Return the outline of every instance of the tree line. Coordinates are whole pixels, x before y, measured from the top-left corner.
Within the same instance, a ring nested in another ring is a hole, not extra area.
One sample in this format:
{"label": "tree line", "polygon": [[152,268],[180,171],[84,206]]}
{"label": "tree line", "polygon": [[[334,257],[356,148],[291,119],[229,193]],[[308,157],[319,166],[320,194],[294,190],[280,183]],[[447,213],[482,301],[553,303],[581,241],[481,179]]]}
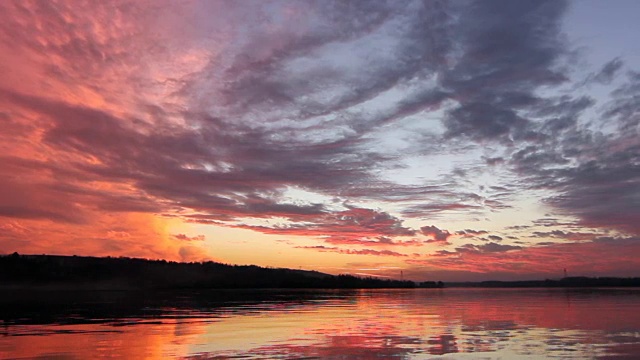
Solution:
{"label": "tree line", "polygon": [[416,282],[347,275],[331,275],[315,271],[297,270],[282,268],[268,268],[251,265],[229,265],[211,261],[203,262],[180,263],[163,260],[152,260],[122,257],[96,257],[41,255],[22,255],[14,254],[0,257],[0,284],[7,286],[53,286],[103,289],[130,289],[229,288],[370,288],[394,288],[439,287],[438,283],[434,282],[414,283]]}

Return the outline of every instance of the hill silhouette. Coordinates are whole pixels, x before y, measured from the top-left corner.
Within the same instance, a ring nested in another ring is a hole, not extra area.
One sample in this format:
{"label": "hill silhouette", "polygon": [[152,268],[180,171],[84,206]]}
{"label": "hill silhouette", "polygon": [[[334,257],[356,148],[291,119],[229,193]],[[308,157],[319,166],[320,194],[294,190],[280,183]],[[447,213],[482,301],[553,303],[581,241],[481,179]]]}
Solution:
{"label": "hill silhouette", "polygon": [[[229,265],[211,261],[205,262],[182,263],[163,260],[152,260],[122,257],[97,257],[42,255],[20,255],[15,253],[11,255],[0,256],[0,286],[17,288],[24,287],[39,287],[80,289],[141,289],[248,288],[412,288],[417,286],[414,282],[373,278],[366,278],[349,275],[331,275],[315,271],[297,270],[282,268],[266,268],[253,265]],[[421,286],[438,285],[434,282],[420,284]]]}

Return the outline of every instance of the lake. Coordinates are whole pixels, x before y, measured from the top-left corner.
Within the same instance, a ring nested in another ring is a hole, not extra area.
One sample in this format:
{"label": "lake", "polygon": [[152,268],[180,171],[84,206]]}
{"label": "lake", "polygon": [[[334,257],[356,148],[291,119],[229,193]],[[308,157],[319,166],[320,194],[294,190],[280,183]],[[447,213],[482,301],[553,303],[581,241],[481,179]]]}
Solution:
{"label": "lake", "polygon": [[173,358],[196,359],[374,359],[535,359],[548,358],[571,359],[640,359],[640,289],[484,289],[446,288],[440,289],[365,290],[211,290],[196,292],[68,292],[63,294],[43,291],[7,292],[0,301],[0,358],[88,359],[106,357],[134,359],[160,359]]}

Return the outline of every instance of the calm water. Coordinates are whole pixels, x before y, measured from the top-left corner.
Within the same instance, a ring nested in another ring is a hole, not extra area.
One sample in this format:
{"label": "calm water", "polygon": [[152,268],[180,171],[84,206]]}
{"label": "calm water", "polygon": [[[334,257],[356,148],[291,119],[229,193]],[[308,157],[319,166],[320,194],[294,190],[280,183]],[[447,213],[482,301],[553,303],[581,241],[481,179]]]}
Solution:
{"label": "calm water", "polygon": [[257,291],[217,291],[175,294],[149,293],[114,293],[104,292],[57,295],[49,293],[6,294],[0,302],[0,358],[87,359],[105,357],[144,359],[184,358],[189,359],[263,358],[288,359],[312,358],[355,359],[389,358],[404,359],[529,359],[552,358],[581,359],[640,358],[640,289],[418,289],[412,290],[302,291],[273,290]]}

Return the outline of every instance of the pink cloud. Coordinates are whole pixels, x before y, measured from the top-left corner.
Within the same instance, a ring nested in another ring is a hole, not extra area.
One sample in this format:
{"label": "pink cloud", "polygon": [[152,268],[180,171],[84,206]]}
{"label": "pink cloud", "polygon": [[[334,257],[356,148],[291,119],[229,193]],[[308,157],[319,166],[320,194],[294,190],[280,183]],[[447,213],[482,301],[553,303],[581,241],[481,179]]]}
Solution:
{"label": "pink cloud", "polygon": [[525,248],[517,246],[494,244],[464,246],[452,251],[445,250],[434,253],[431,257],[420,259],[408,259],[406,263],[428,267],[443,274],[459,272],[494,274],[510,274],[557,277],[562,273],[562,269],[567,268],[573,276],[594,276],[598,274],[613,276],[634,276],[640,263],[636,255],[640,249],[640,242],[635,238],[601,238],[590,242],[551,244],[547,246],[529,247]]}
{"label": "pink cloud", "polygon": [[174,239],[182,241],[203,241],[205,240],[205,236],[204,235],[188,236],[184,234],[174,234],[172,235]]}
{"label": "pink cloud", "polygon": [[387,250],[361,249],[345,249],[334,247],[329,247],[320,245],[318,246],[296,246],[296,248],[305,249],[315,250],[321,252],[333,252],[342,254],[357,255],[365,255],[384,256],[403,257],[407,257],[408,255],[393,251]]}

